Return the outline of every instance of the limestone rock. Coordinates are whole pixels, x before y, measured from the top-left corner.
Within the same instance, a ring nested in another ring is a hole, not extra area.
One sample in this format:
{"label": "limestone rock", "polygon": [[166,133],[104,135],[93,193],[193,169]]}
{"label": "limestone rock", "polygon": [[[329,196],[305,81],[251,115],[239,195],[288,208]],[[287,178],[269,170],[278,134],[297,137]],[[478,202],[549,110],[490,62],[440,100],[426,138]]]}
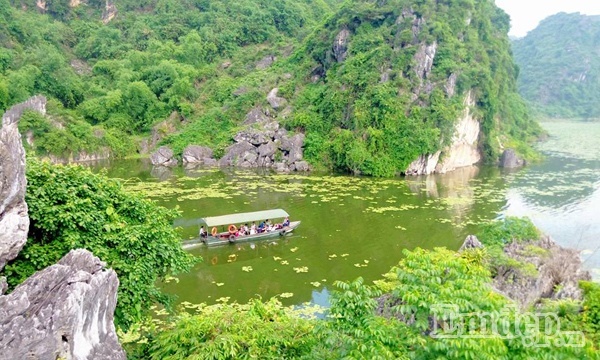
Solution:
{"label": "limestone rock", "polygon": [[295,171],[299,171],[303,172],[311,170],[309,164],[305,161],[299,161],[295,163]]}
{"label": "limestone rock", "polygon": [[247,141],[241,141],[231,146],[226,149],[225,154],[218,162],[219,166],[239,166],[245,161],[252,159],[256,160],[257,156],[257,150],[254,145]]}
{"label": "limestone rock", "polygon": [[260,145],[258,148],[258,152],[259,156],[264,157],[270,157],[276,153],[277,148],[276,144],[272,141],[269,141],[268,143]]}
{"label": "limestone rock", "polygon": [[252,129],[247,130],[238,132],[235,136],[234,139],[237,143],[246,142],[257,146],[262,144],[266,144],[270,140],[268,136],[263,132]]}
{"label": "limestone rock", "polygon": [[195,145],[188,145],[183,151],[182,155],[182,159],[183,163],[204,163],[206,159],[211,159],[213,156],[213,151],[208,147],[199,146]]}
{"label": "limestone rock", "polygon": [[275,162],[273,166],[276,172],[290,172],[290,168],[288,167],[286,163],[282,162]]}
{"label": "limestone rock", "polygon": [[291,147],[289,151],[289,155],[288,160],[291,163],[302,160],[303,156],[303,153],[302,148],[304,144],[304,140],[305,136],[302,133],[294,135],[291,139]]}
{"label": "limestone rock", "polygon": [[156,147],[158,143],[168,135],[174,133],[183,121],[183,117],[175,110],[168,118],[153,126],[152,128],[150,137],[142,142],[141,147],[140,153],[145,154],[147,153]]}
{"label": "limestone rock", "polygon": [[25,169],[25,153],[18,128],[18,123],[24,111],[29,109],[45,114],[46,110],[46,98],[42,96],[35,96],[22,103],[15,105],[4,113],[0,130],[0,178],[0,270],[5,266],[6,262],[15,258],[26,242],[29,224],[27,206],[24,199],[26,186]]}
{"label": "limestone rock", "polygon": [[243,123],[245,125],[249,125],[257,123],[263,123],[268,121],[268,118],[264,113],[259,107],[255,107],[247,113],[245,119]]}
{"label": "limestone rock", "polygon": [[115,16],[116,18],[117,12],[118,12],[115,3],[114,5],[114,0],[106,0],[105,7],[105,8],[102,14],[102,20],[103,24],[108,24]]}
{"label": "limestone rock", "polygon": [[277,88],[273,88],[269,93],[267,96],[267,100],[273,109],[277,110],[284,107],[287,103],[287,100],[281,97],[278,97],[277,94],[279,89]]}
{"label": "limestone rock", "polygon": [[105,269],[105,264],[86,250],[80,249],[71,251],[56,264],[36,273],[19,286],[11,294],[0,297],[0,360],[27,359],[53,360],[58,359],[127,359],[118,341],[113,322],[113,314],[116,306],[118,282],[116,273],[111,269]]}
{"label": "limestone rock", "polygon": [[259,61],[256,65],[256,69],[259,70],[263,70],[269,67],[275,62],[277,58],[273,55],[267,55]]}
{"label": "limestone rock", "polygon": [[173,166],[177,165],[177,161],[174,157],[174,153],[168,146],[162,146],[154,152],[151,156],[151,161],[153,165],[166,166]]}
{"label": "limestone rock", "polygon": [[434,173],[445,173],[463,167],[474,165],[481,161],[481,153],[479,149],[478,142],[481,129],[479,121],[474,115],[471,109],[475,104],[475,100],[471,92],[468,92],[464,101],[464,109],[461,118],[456,122],[453,136],[450,145],[441,152],[437,152],[433,154],[424,154],[410,164],[405,173],[407,175],[426,175]]}
{"label": "limestone rock", "polygon": [[348,29],[342,29],[336,36],[332,47],[333,53],[335,58],[338,63],[344,61],[347,56],[348,44],[351,33]]}
{"label": "limestone rock", "polygon": [[[559,246],[548,237],[543,237],[540,241],[514,242],[505,247],[504,252],[507,256],[521,262],[533,264],[537,272],[537,275],[525,274],[520,270],[510,267],[501,267],[496,270],[497,275],[494,279],[493,285],[496,290],[520,304],[522,308],[526,308],[537,303],[543,298],[556,299],[570,298],[575,299],[582,299],[582,292],[577,283],[583,280],[588,281],[592,279],[589,272],[583,270],[580,255],[576,250],[563,248]],[[530,250],[533,246],[546,250],[546,254],[535,253]]]}
{"label": "limestone rock", "polygon": [[412,162],[409,166],[405,172],[406,175],[411,176],[427,175],[434,172],[440,157],[441,152],[439,151],[433,154],[424,154],[419,156],[419,158]]}
{"label": "limestone rock", "polygon": [[482,248],[483,246],[476,236],[472,235],[468,235],[463,244],[459,250],[459,252],[461,252],[465,250],[477,248]]}
{"label": "limestone rock", "polygon": [[506,149],[502,154],[500,160],[499,166],[503,168],[516,168],[524,166],[526,164],[525,160],[521,159],[516,153],[513,149]]}
{"label": "limestone rock", "polygon": [[437,43],[435,42],[429,45],[422,44],[417,52],[414,57],[416,63],[415,72],[418,77],[422,80],[428,77],[432,70],[433,64],[437,49]]}

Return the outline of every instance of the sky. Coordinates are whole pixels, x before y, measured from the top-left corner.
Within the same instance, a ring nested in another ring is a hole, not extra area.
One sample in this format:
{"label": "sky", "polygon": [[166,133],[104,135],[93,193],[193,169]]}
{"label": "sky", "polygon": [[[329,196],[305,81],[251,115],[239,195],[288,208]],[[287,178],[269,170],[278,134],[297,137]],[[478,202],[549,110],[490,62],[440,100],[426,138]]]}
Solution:
{"label": "sky", "polygon": [[578,12],[589,15],[600,15],[600,0],[495,0],[497,6],[501,8],[511,16],[511,29],[508,35],[522,37],[526,35],[528,31],[532,30],[538,25],[540,21],[551,15],[561,12],[565,12],[569,13]]}

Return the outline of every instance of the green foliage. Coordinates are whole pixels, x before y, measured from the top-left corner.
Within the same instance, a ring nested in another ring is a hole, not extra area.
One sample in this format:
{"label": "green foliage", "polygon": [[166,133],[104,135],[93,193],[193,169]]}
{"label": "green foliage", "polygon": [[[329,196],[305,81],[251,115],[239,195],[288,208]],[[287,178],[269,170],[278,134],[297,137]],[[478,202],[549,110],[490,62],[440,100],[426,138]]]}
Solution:
{"label": "green foliage", "polygon": [[588,282],[582,282],[580,285],[584,293],[583,310],[580,316],[580,329],[590,336],[593,344],[595,344],[595,350],[600,352],[600,286],[598,283]]}
{"label": "green foliage", "polygon": [[539,231],[532,222],[528,218],[506,217],[506,218],[481,225],[478,235],[479,238],[484,245],[490,246],[499,245],[503,246],[514,241],[518,242],[538,240],[541,235]]}
{"label": "green foliage", "polygon": [[155,284],[170,274],[188,270],[196,260],[181,249],[180,238],[171,223],[178,213],[158,206],[139,195],[126,193],[118,182],[93,173],[79,166],[53,166],[48,163],[33,161],[29,159],[27,169],[28,186],[26,195],[31,223],[27,243],[17,258],[10,262],[2,272],[12,288],[37,271],[55,263],[72,249],[85,248],[104,261],[117,272],[120,282],[115,320],[118,327],[127,328],[134,322],[140,320],[150,306],[157,302],[167,305],[168,301]]}
{"label": "green foliage", "polygon": [[398,335],[407,333],[405,325],[393,319],[387,319],[375,315],[374,311],[378,305],[376,297],[381,295],[381,291],[373,287],[364,285],[362,277],[348,283],[339,281],[334,284],[340,290],[332,292],[330,301],[331,307],[328,314],[330,319],[316,327],[316,334],[324,339],[321,347],[315,347],[312,358],[330,359],[408,359],[408,340]]}
{"label": "green foliage", "polygon": [[519,89],[524,98],[528,100],[542,116],[555,118],[582,118],[587,119],[600,117],[600,108],[597,104],[600,100],[600,63],[594,53],[599,44],[600,26],[600,17],[583,15],[578,13],[559,13],[541,21],[538,27],[528,33],[526,37],[513,41],[514,57],[520,68]]}
{"label": "green foliage", "polygon": [[150,325],[144,334],[149,337],[142,341],[141,346],[133,347],[129,354],[128,358],[153,359],[290,359],[305,357],[316,343],[317,339],[313,332],[314,322],[299,316],[289,309],[283,307],[275,298],[265,302],[253,299],[248,305],[230,304],[222,304],[210,306],[201,305],[193,306],[196,310],[194,315],[184,312],[158,327]]}
{"label": "green foliage", "polygon": [[[0,105],[7,107],[39,91],[60,101],[64,107],[75,111],[70,115],[100,128],[128,133],[133,138],[146,135],[152,126],[176,111],[185,118],[186,125],[163,141],[179,151],[191,143],[213,146],[218,154],[231,142],[231,136],[250,108],[266,106],[265,94],[276,86],[294,111],[283,120],[287,129],[306,133],[306,160],[325,169],[375,176],[392,176],[402,172],[420,155],[439,151],[451,142],[456,121],[464,110],[464,98],[470,93],[482,125],[481,147],[487,160],[496,161],[501,143],[517,147],[521,153],[530,154],[528,144],[541,130],[530,120],[526,107],[515,91],[517,70],[512,61],[507,37],[508,17],[490,1],[425,1],[392,0],[378,4],[361,0],[302,0],[182,1],[164,0],[140,1],[125,0],[119,3],[119,15],[105,26],[97,22],[104,4],[96,0],[75,9],[50,4],[49,17],[11,7],[7,10],[9,22],[0,41],[8,45],[0,54],[0,67],[6,80],[0,79]],[[344,60],[336,58],[331,45],[342,28],[350,31]],[[437,49],[430,72],[422,62],[424,46],[435,44]],[[279,60],[265,70],[255,66],[264,56],[276,56]],[[420,24],[413,34],[413,17],[401,15],[410,8]],[[8,97],[2,94],[2,82],[7,83]]]}
{"label": "green foliage", "polygon": [[[324,319],[314,319],[282,307],[275,299],[265,303],[253,299],[248,305],[220,304],[211,306],[184,304],[188,311],[170,319],[147,322],[134,333],[121,336],[132,359],[231,359],[235,358],[336,359],[588,359],[598,358],[598,349],[594,342],[598,335],[599,286],[591,283],[581,283],[585,293],[583,305],[575,301],[546,302],[540,310],[542,320],[547,312],[555,313],[561,318],[560,330],[556,322],[528,323],[535,314],[521,312],[510,300],[492,290],[490,273],[486,267],[488,254],[480,248],[458,253],[440,248],[430,251],[419,249],[404,252],[404,258],[374,286],[366,285],[361,278],[348,282],[335,281],[336,290],[331,292],[330,307]],[[588,339],[582,348],[562,346],[565,339],[558,331],[584,331]],[[463,329],[462,336],[445,337],[440,335],[456,335],[456,329]],[[527,341],[535,341],[542,346],[525,346]],[[462,320],[464,328],[451,326]],[[497,330],[493,332],[492,322]]]}

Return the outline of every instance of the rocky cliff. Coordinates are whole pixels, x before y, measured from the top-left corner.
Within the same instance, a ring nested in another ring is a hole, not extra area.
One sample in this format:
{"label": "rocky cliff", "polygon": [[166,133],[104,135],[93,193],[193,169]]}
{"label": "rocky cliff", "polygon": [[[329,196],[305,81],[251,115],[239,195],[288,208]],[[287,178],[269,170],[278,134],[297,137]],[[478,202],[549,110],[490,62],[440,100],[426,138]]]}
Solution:
{"label": "rocky cliff", "polygon": [[113,270],[105,269],[105,264],[86,250],[73,250],[56,264],[33,275],[8,295],[0,296],[0,360],[27,359],[53,360],[58,359],[106,359],[117,360],[126,358],[117,338],[113,321],[118,283],[117,275]]}
{"label": "rocky cliff", "polygon": [[[13,290],[10,294],[3,295],[6,290],[6,280],[0,278],[0,359],[125,359],[125,355],[117,340],[113,321],[118,283],[116,273],[112,270],[105,269],[105,264],[86,250],[73,250],[56,264],[35,274]],[[16,257],[26,241],[29,224],[26,204],[24,198],[26,186],[25,171],[25,154],[17,127],[19,119],[25,110],[29,109],[45,113],[46,98],[37,95],[23,103],[14,106],[4,114],[0,131],[0,225],[0,270],[12,259]]]}
{"label": "rocky cliff", "polygon": [[27,206],[24,199],[26,186],[25,171],[25,153],[18,128],[18,121],[25,110],[33,110],[45,114],[46,99],[41,96],[36,96],[22,103],[16,105],[4,113],[2,120],[2,126],[0,130],[0,176],[0,270],[4,267],[6,262],[16,257],[26,241],[29,224],[29,219],[27,213]]}
{"label": "rocky cliff", "polygon": [[468,92],[464,102],[464,108],[462,116],[457,120],[452,138],[451,144],[443,149],[431,154],[424,154],[410,164],[405,173],[408,175],[426,175],[434,173],[445,173],[459,168],[473,165],[478,163],[482,160],[482,155],[479,148],[480,120],[476,119],[473,114],[473,109],[475,102],[471,92]]}

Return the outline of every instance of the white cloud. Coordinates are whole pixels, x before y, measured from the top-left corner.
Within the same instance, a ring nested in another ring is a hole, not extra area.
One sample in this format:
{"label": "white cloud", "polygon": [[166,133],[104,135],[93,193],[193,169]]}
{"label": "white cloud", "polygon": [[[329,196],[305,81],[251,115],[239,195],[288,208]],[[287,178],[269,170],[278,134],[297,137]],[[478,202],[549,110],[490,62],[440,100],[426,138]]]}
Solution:
{"label": "white cloud", "polygon": [[600,1],[596,0],[495,0],[497,6],[501,8],[511,16],[511,29],[509,34],[520,37],[525,36],[527,32],[533,29],[538,25],[540,21],[549,16],[561,12],[565,12],[569,13],[578,12],[589,15],[600,15]]}

